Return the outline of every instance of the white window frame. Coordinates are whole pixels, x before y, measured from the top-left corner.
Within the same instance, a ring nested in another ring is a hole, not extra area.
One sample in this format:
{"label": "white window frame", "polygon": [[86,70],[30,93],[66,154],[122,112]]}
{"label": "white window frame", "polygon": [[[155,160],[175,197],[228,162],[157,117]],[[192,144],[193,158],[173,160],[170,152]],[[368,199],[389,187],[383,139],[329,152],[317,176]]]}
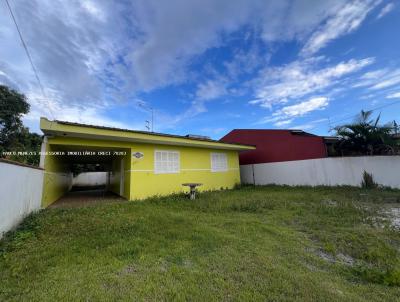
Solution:
{"label": "white window frame", "polygon": [[[171,150],[155,150],[154,153],[154,173],[157,174],[175,174],[180,173],[180,153],[179,151]],[[160,169],[158,165],[157,164],[157,153],[166,154],[167,159],[165,161],[161,160],[161,162],[165,162],[167,169]],[[176,165],[172,164],[175,163],[169,164],[169,159],[167,158],[171,155],[177,155],[177,163]],[[169,165],[176,166],[169,170],[168,167]]]}
{"label": "white window frame", "polygon": [[[211,167],[211,172],[227,172],[228,170],[228,158],[226,153],[220,153],[212,152],[214,153],[210,153]],[[218,158],[224,160],[224,163],[216,163],[216,160],[218,160]]]}

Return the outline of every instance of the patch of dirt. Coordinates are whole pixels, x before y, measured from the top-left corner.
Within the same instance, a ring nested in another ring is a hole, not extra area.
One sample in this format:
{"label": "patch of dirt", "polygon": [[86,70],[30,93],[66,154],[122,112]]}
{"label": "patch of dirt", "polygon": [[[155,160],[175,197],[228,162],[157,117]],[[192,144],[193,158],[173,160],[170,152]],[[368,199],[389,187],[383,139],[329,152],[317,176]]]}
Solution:
{"label": "patch of dirt", "polygon": [[386,204],[382,204],[381,207],[378,212],[378,215],[373,217],[369,217],[368,219],[372,224],[374,226],[378,228],[391,227],[397,230],[400,230],[400,204],[396,203],[390,203]]}
{"label": "patch of dirt", "polygon": [[355,262],[355,259],[352,257],[351,256],[340,253],[336,255],[337,259],[342,263],[348,266],[353,266]]}
{"label": "patch of dirt", "polygon": [[390,225],[394,228],[400,230],[400,208],[398,204],[396,207],[390,207],[384,210],[383,210],[382,214],[384,214],[390,222]]}
{"label": "patch of dirt", "polygon": [[119,275],[126,275],[136,273],[137,271],[136,267],[132,265],[128,265],[119,272]]}
{"label": "patch of dirt", "polygon": [[348,255],[342,254],[344,253],[339,253],[335,255],[330,254],[321,249],[314,249],[310,251],[320,258],[326,261],[327,262],[335,264],[340,264],[348,266],[353,266],[355,263],[355,259],[352,257]]}
{"label": "patch of dirt", "polygon": [[315,250],[314,252],[317,256],[326,261],[332,263],[336,263],[336,260],[334,256],[325,252],[324,251],[319,249],[320,250]]}
{"label": "patch of dirt", "polygon": [[[365,222],[377,228],[381,228],[390,227],[400,231],[400,203],[396,202],[394,203],[386,203],[380,204],[378,210],[374,210],[377,214],[373,216],[367,217]],[[367,210],[371,210],[373,208],[368,205],[364,205],[361,207]]]}
{"label": "patch of dirt", "polygon": [[323,199],[322,202],[322,204],[333,207],[336,207],[337,205],[337,201],[336,201],[332,199]]}
{"label": "patch of dirt", "polygon": [[160,264],[159,270],[164,273],[168,271],[169,270],[169,266],[170,266],[168,262],[164,260],[162,260]]}
{"label": "patch of dirt", "polygon": [[193,266],[193,262],[191,260],[185,259],[183,262],[183,266],[187,268],[192,268]]}

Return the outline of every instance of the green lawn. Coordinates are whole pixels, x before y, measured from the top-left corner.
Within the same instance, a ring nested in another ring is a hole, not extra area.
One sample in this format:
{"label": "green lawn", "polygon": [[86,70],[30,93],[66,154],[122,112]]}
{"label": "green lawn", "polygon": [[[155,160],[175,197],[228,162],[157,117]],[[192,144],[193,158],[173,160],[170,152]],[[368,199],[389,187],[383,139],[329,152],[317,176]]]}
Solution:
{"label": "green lawn", "polygon": [[201,194],[199,199],[191,201],[183,196],[155,198],[140,202],[108,203],[78,208],[60,209],[47,209],[27,219],[17,231],[6,236],[0,243],[0,301],[90,301],[123,300],[130,301],[143,300],[238,301],[400,301],[400,232],[390,227],[390,223],[379,216],[379,211],[388,203],[400,203],[400,192],[388,190],[365,191],[354,188],[294,188],[269,186],[264,187],[245,187],[240,189]]}

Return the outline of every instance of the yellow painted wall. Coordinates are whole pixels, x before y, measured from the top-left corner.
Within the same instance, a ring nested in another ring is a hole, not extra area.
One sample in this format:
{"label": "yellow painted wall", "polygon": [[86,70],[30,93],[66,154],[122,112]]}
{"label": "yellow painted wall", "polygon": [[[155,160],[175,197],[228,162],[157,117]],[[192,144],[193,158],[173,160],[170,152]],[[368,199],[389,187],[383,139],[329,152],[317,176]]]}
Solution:
{"label": "yellow painted wall", "polygon": [[[45,157],[44,168],[45,169],[43,186],[42,205],[44,207],[46,207],[58,199],[63,195],[70,189],[72,182],[72,174],[69,170],[67,164],[61,160],[61,157],[53,155],[49,155]],[[55,151],[50,144],[46,146],[46,151],[49,152]]]}
{"label": "yellow painted wall", "polygon": [[125,172],[124,179],[124,193],[123,197],[124,197],[129,200],[131,195],[131,180],[132,174],[131,176],[130,170],[129,172],[132,162],[132,154],[130,149],[125,157],[124,155],[124,174]]}
{"label": "yellow painted wall", "polygon": [[[240,174],[238,158],[238,151],[233,151],[209,149],[189,147],[160,145],[137,144],[132,146],[132,153],[137,152],[141,152],[145,155],[140,160],[132,157],[131,172],[131,190],[130,199],[142,199],[150,196],[159,195],[165,195],[184,191],[188,191],[188,187],[183,187],[182,183],[192,182],[204,184],[199,189],[200,191],[207,190],[215,190],[223,188],[232,188],[235,184],[240,183]],[[155,150],[162,150],[179,151],[180,155],[180,172],[168,174],[154,174],[154,154]],[[211,172],[211,153],[218,153],[226,153],[228,161],[228,171],[224,172]]]}
{"label": "yellow painted wall", "polygon": [[[91,140],[79,138],[67,137],[57,137],[49,139],[49,144],[67,145],[71,146],[76,145],[84,147],[87,146],[102,148],[106,147],[121,148],[126,152],[124,163],[125,181],[123,198],[132,199],[142,199],[156,195],[165,195],[189,190],[181,185],[182,183],[191,182],[201,183],[204,185],[198,188],[200,191],[207,190],[217,190],[223,188],[232,188],[235,184],[240,183],[240,174],[238,156],[238,151],[194,147],[167,145],[160,145],[101,140]],[[180,155],[180,172],[169,174],[154,174],[154,154],[155,150],[162,150],[179,151]],[[67,188],[56,181],[51,180],[52,177],[59,179],[58,174],[50,174],[46,176],[49,181],[46,182],[44,189],[43,205],[46,206],[53,202],[64,194]],[[228,160],[228,171],[224,172],[211,172],[211,153],[226,153]],[[110,189],[119,195],[119,190],[120,157],[115,157],[113,160]],[[46,172],[58,171],[63,172],[68,172],[62,163],[58,162],[54,162],[60,159],[56,157],[51,158],[47,156],[45,162],[45,168]],[[131,156],[135,152],[142,152],[145,156],[139,160]]]}
{"label": "yellow painted wall", "polygon": [[123,158],[124,169],[122,170],[124,174],[124,191],[122,196],[127,199],[130,199],[130,182],[131,176],[129,171],[131,163],[131,154],[130,149],[126,151],[126,156],[119,156],[113,159],[112,163],[110,179],[110,183],[109,190],[119,195],[120,195],[120,190],[121,170],[121,161]]}

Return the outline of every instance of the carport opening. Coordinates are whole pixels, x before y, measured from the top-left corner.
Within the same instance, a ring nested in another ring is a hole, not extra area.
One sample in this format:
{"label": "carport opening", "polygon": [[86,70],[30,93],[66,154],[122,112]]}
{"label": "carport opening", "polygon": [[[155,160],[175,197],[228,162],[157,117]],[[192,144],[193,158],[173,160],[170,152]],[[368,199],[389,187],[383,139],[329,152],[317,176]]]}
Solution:
{"label": "carport opening", "polygon": [[78,146],[56,145],[50,145],[52,151],[63,152],[63,156],[54,156],[47,160],[51,163],[47,167],[54,167],[53,171],[46,168],[46,172],[54,178],[57,177],[57,180],[51,179],[48,185],[54,187],[49,191],[55,190],[58,184],[63,184],[63,188],[61,194],[56,198],[54,203],[50,200],[53,206],[80,204],[97,202],[101,201],[118,200],[129,198],[129,175],[126,171],[129,164],[129,150],[117,149],[107,149],[99,147],[88,147]]}
{"label": "carport opening", "polygon": [[110,180],[112,176],[112,160],[108,163],[103,162],[101,163],[71,163],[70,168],[72,175],[72,181],[70,190],[52,205],[52,207],[66,207],[88,205],[97,203],[124,200],[121,196],[112,191]]}
{"label": "carport opening", "polygon": [[107,191],[110,184],[110,171],[109,165],[103,163],[71,163],[72,181],[71,191],[73,192],[78,191],[98,191],[103,193]]}

